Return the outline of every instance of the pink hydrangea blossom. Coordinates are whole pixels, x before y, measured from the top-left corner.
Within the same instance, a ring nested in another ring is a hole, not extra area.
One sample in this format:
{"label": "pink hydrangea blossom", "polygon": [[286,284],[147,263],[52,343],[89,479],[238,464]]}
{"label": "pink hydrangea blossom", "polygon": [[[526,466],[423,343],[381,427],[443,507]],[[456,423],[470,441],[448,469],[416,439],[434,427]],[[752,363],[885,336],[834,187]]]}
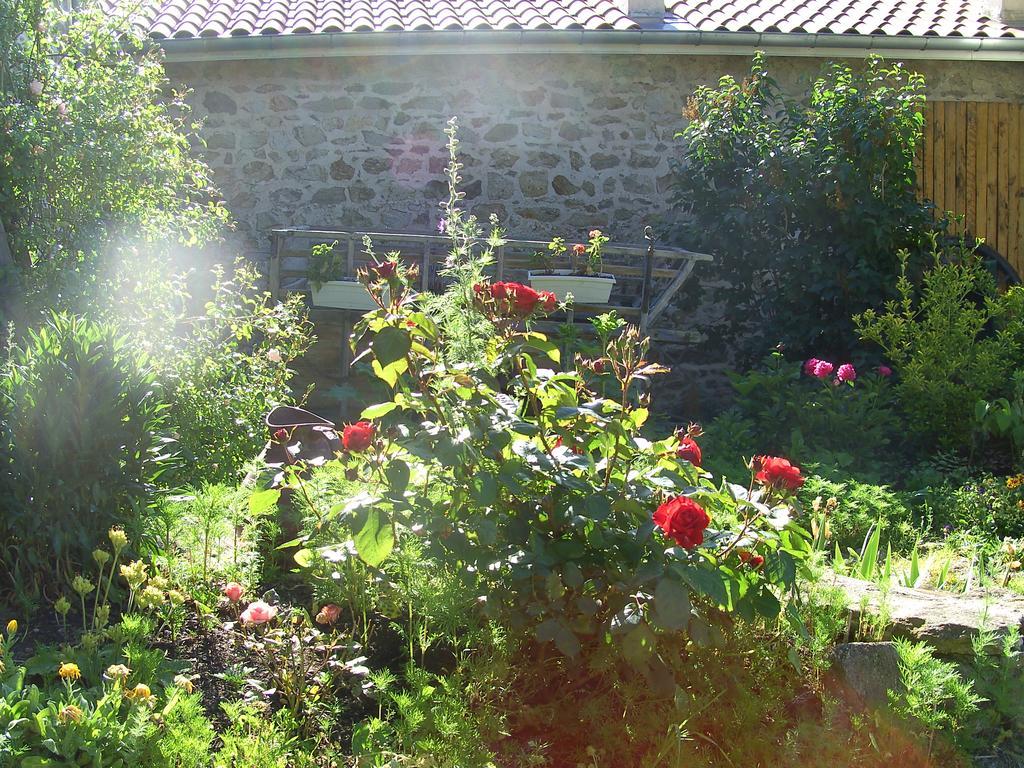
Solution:
{"label": "pink hydrangea blossom", "polygon": [[886,378],[890,377],[893,373],[893,371],[890,367],[883,364],[878,367],[878,374],[883,377]]}
{"label": "pink hydrangea blossom", "polygon": [[261,600],[258,600],[251,603],[242,613],[240,617],[243,623],[257,625],[267,623],[276,617],[279,609]]}
{"label": "pink hydrangea blossom", "polygon": [[831,374],[834,369],[834,365],[830,362],[823,360],[818,360],[815,365],[812,372],[813,376],[819,379],[825,379]]}
{"label": "pink hydrangea blossom", "polygon": [[836,380],[839,382],[855,381],[857,377],[857,372],[852,364],[847,363],[840,366],[836,374]]}

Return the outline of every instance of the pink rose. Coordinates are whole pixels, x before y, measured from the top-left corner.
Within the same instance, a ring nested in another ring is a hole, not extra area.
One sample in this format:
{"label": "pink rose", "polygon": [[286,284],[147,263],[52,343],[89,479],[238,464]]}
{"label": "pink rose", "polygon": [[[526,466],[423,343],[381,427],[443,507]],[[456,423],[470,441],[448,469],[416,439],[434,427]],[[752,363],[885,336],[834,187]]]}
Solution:
{"label": "pink rose", "polygon": [[893,370],[888,366],[884,365],[880,365],[877,370],[879,375],[885,378],[889,377],[893,374]]}
{"label": "pink rose", "polygon": [[836,374],[836,380],[839,382],[855,381],[857,377],[857,372],[852,364],[847,363],[840,366]]}
{"label": "pink rose", "polygon": [[273,363],[281,363],[283,359],[281,352],[276,348],[271,348],[266,351],[266,356],[269,361]]}
{"label": "pink rose", "polygon": [[280,609],[261,600],[258,600],[251,603],[242,613],[240,617],[243,624],[251,624],[258,625],[266,623],[274,619]]}
{"label": "pink rose", "polygon": [[819,359],[811,357],[805,362],[803,366],[803,370],[804,374],[809,376],[813,376],[816,374],[814,373],[816,366],[821,362]]}
{"label": "pink rose", "polygon": [[323,605],[316,616],[316,622],[323,625],[332,625],[336,623],[340,617],[341,609],[338,605],[334,604]]}
{"label": "pink rose", "polygon": [[222,588],[222,593],[228,598],[231,603],[237,603],[240,599],[244,592],[243,586],[237,582],[230,582]]}

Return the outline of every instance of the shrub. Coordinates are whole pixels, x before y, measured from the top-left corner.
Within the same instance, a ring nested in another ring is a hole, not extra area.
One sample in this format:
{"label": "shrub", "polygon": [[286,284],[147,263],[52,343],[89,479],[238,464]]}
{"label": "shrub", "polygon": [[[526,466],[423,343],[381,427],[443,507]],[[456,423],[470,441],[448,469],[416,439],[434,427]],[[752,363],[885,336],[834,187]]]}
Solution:
{"label": "shrub", "polygon": [[[174,671],[159,652],[148,674],[132,661],[140,655],[153,655],[133,638],[107,642],[102,635],[93,635],[87,647],[44,648],[22,664],[15,663],[12,650],[21,636],[8,625],[6,636],[0,630],[0,766],[46,766],[187,766],[188,762],[165,763],[160,757],[160,722],[169,716],[173,728],[183,720],[175,712],[185,692],[174,683]],[[192,720],[197,716],[194,700],[185,701]]]}
{"label": "shrub", "polygon": [[909,552],[920,535],[914,522],[911,510],[901,495],[884,486],[861,482],[854,477],[832,478],[828,479],[812,474],[800,492],[800,499],[806,508],[813,507],[815,498],[826,502],[834,497],[836,504],[828,512],[828,550],[838,545],[841,552],[861,550],[870,531],[877,525],[881,526],[883,544],[888,544],[894,552]]}
{"label": "shrub", "polygon": [[0,125],[0,217],[16,259],[34,287],[46,287],[61,269],[78,269],[86,258],[131,231],[153,239],[170,237],[185,245],[213,239],[227,220],[227,212],[213,197],[208,166],[193,156],[193,143],[200,145],[184,94],[170,89],[156,48],[150,45],[125,13],[109,13],[96,2],[66,9],[47,0],[0,0]]}
{"label": "shrub", "polygon": [[[367,484],[366,491],[317,515],[320,530],[338,521],[351,531],[354,550],[370,567],[377,567],[393,552],[397,531],[416,530],[429,554],[479,576],[486,590],[488,612],[501,622],[574,660],[601,653],[623,659],[659,689],[674,688],[661,655],[674,653],[683,635],[698,643],[712,643],[730,616],[776,619],[783,609],[807,549],[805,534],[788,521],[785,498],[802,480],[788,461],[765,462],[754,491],[721,485],[676,455],[680,442],[674,435],[653,442],[639,436],[649,414],[645,382],[663,369],[643,359],[648,344],[633,327],[609,341],[600,370],[558,371],[543,367],[559,361],[557,346],[529,328],[529,318],[544,313],[542,303],[516,287],[516,302],[486,284],[476,287],[476,310],[493,322],[497,335],[484,366],[446,365],[440,357],[446,341],[438,326],[420,310],[409,285],[390,277],[385,301],[382,281],[364,274],[367,287],[383,307],[365,317],[354,334],[380,378],[392,386],[392,400],[365,409],[363,422],[345,428],[343,464],[351,478]],[[615,401],[595,395],[594,386],[606,376],[622,395]],[[349,545],[340,542],[315,550],[330,559]],[[302,563],[315,555],[308,549],[295,558]],[[525,312],[527,330],[519,328]]]}
{"label": "shrub", "polygon": [[176,439],[185,462],[173,479],[183,485],[237,481],[241,469],[263,449],[267,435],[264,417],[274,406],[293,402],[291,364],[307,350],[314,339],[302,295],[294,295],[280,303],[258,288],[259,272],[240,258],[229,271],[220,265],[213,267],[211,284],[202,287],[210,296],[197,312],[187,288],[187,275],[158,263],[159,258],[138,257],[126,252],[115,288],[125,301],[114,307],[97,296],[91,307],[127,329],[135,345],[148,352],[170,407],[167,426]]}
{"label": "shrub", "polygon": [[746,80],[723,77],[716,87],[699,87],[684,112],[690,123],[680,135],[686,146],[675,189],[674,236],[689,247],[715,254],[713,273],[724,284],[714,289],[729,310],[716,319],[712,340],[720,352],[723,340],[748,359],[773,343],[784,341],[799,354],[810,354],[828,344],[832,353],[847,351],[854,336],[850,317],[891,297],[899,248],[914,248],[932,225],[929,206],[918,201],[914,163],[923,125],[924,81],[921,76],[872,56],[859,72],[842,63],[829,64],[803,101],[785,96],[770,76],[763,54],[757,54]]}
{"label": "shrub", "polygon": [[908,278],[908,253],[900,253],[901,267],[896,285],[898,298],[888,302],[882,311],[868,310],[853,319],[863,340],[877,343],[899,371],[894,385],[901,407],[908,417],[908,425],[920,438],[946,447],[963,446],[974,428],[975,404],[1008,392],[1012,372],[1019,363],[1024,337],[1024,289],[1015,286],[1002,295],[982,262],[963,242],[944,250],[932,236],[931,265],[917,287]]}
{"label": "shrub", "polygon": [[0,488],[6,513],[0,517],[3,545],[0,558],[5,585],[31,593],[43,583],[70,575],[75,565],[89,561],[90,553],[113,524],[138,535],[146,516],[154,484],[168,467],[167,442],[161,436],[167,413],[148,361],[133,349],[129,339],[112,326],[65,314],[53,314],[46,324],[13,346],[0,378],[0,472]]}
{"label": "shrub", "polygon": [[[816,464],[846,472],[855,469],[860,473],[875,477],[890,474],[893,462],[892,453],[900,438],[900,420],[888,378],[874,370],[845,369],[843,382],[837,377],[842,365],[812,359],[802,364],[786,360],[781,352],[773,351],[760,367],[743,374],[731,374],[731,380],[736,396],[733,406],[714,420],[707,428],[709,445],[730,450],[723,458],[733,462],[738,453],[749,458],[753,449],[786,455],[803,464]],[[824,364],[815,373],[808,368],[815,362]],[[721,459],[716,457],[710,460],[715,468]],[[736,473],[739,467],[734,463],[731,472]],[[743,474],[729,474],[735,478]]]}
{"label": "shrub", "polygon": [[1019,475],[1008,478],[983,476],[969,481],[962,486],[944,485],[930,486],[917,493],[917,497],[936,530],[952,532],[976,532],[999,539],[1024,537],[1024,477]]}

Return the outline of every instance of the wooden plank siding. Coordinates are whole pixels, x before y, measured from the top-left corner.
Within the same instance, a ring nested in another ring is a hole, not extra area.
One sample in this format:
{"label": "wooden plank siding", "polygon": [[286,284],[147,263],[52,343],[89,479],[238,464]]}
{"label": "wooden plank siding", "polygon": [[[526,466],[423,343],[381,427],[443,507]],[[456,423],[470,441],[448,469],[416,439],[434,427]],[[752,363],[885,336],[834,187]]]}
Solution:
{"label": "wooden plank siding", "polygon": [[1020,275],[1024,275],[1024,152],[1024,104],[1001,102],[949,102],[935,101],[925,107],[921,152],[917,160],[918,181],[922,196],[935,202],[939,213],[948,211],[964,217],[957,230],[982,238],[1008,261]]}

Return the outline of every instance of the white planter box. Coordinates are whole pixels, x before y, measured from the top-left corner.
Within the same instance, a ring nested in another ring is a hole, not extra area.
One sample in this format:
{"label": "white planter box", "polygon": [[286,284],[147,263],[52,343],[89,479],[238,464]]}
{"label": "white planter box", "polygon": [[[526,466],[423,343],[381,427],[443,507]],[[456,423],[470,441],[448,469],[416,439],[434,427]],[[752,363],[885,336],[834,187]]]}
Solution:
{"label": "white planter box", "polygon": [[315,306],[367,311],[378,308],[363,284],[357,281],[328,281],[316,288],[310,285],[312,301]]}
{"label": "white planter box", "polygon": [[529,272],[528,277],[531,287],[539,291],[551,291],[562,301],[571,293],[576,304],[607,304],[616,279],[611,275],[587,276],[573,273],[569,270],[555,270],[550,273],[541,273]]}

